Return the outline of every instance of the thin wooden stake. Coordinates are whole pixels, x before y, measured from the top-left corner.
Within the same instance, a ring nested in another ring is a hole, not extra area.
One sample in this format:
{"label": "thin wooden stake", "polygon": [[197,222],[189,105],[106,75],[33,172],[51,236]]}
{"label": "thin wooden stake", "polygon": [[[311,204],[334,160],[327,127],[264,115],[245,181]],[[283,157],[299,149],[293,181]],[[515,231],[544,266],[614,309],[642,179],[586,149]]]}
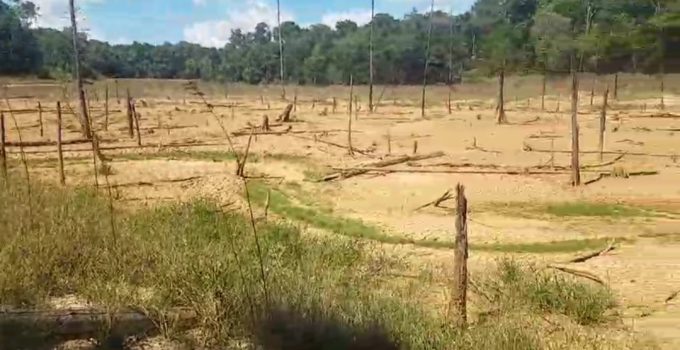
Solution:
{"label": "thin wooden stake", "polygon": [[127,99],[126,97],[127,104],[128,134],[130,138],[134,137],[134,129],[133,131],[134,125],[134,103],[130,95],[130,91],[131,90],[127,89]]}
{"label": "thin wooden stake", "polygon": [[40,102],[38,102],[39,121],[40,135],[42,137],[44,137],[44,133],[43,116],[43,112],[42,107]]}
{"label": "thin wooden stake", "polygon": [[135,125],[137,140],[137,145],[142,148],[142,142],[140,128],[140,122],[141,114],[137,112],[133,104],[133,112]]}
{"label": "thin wooden stake", "polygon": [[572,70],[571,68],[572,81],[571,94],[572,92],[571,119],[572,145],[572,155],[571,159],[572,175],[572,186],[578,186],[581,184],[580,173],[579,136],[578,113],[578,77],[575,65],[575,59],[572,54]]}
{"label": "thin wooden stake", "polygon": [[120,100],[119,92],[118,79],[114,80],[115,86],[115,91],[117,103],[120,105],[121,101]]}
{"label": "thin wooden stake", "polygon": [[105,87],[105,115],[104,130],[107,131],[108,131],[109,116],[109,90],[108,83]]}
{"label": "thin wooden stake", "polygon": [[353,75],[350,75],[350,93],[349,97],[348,118],[348,152],[350,156],[354,155],[352,143],[352,118],[353,104],[352,106],[353,98]]}
{"label": "thin wooden stake", "polygon": [[418,141],[416,140],[414,140],[413,145],[413,155],[417,154],[418,148]]}
{"label": "thin wooden stake", "polygon": [[497,111],[497,124],[503,124],[507,122],[506,113],[505,115],[504,95],[505,73],[505,62],[499,73],[499,85]]}
{"label": "thin wooden stake", "polygon": [[390,155],[391,155],[392,148],[391,145],[391,133],[389,129],[388,128],[387,135],[387,154]]}
{"label": "thin wooden stake", "polygon": [[91,138],[90,122],[85,98],[85,94],[80,69],[80,61],[78,43],[78,38],[76,17],[74,4],[74,0],[69,0],[70,17],[71,23],[73,48],[74,68],[74,76],[76,83],[77,92],[80,102],[82,117],[80,118],[83,136],[87,138]]}
{"label": "thin wooden stake", "polygon": [[458,328],[462,329],[467,326],[467,302],[468,270],[467,264],[468,254],[467,210],[467,200],[464,192],[465,188],[462,184],[458,184],[456,188],[456,198],[457,208],[455,225],[456,229],[454,259],[453,293],[450,304],[451,315]]}
{"label": "thin wooden stake", "polygon": [[336,97],[333,97],[333,101],[332,110],[333,114],[335,114],[337,109],[337,101]]}
{"label": "thin wooden stake", "polygon": [[547,71],[544,70],[542,82],[541,102],[541,111],[545,111],[545,97],[546,93],[547,77]]}
{"label": "thin wooden stake", "polygon": [[619,79],[619,75],[620,74],[616,73],[614,79],[614,86],[613,99],[618,100],[618,89]]}
{"label": "thin wooden stake", "polygon": [[665,105],[664,94],[665,92],[664,75],[662,72],[660,80],[660,93],[661,91],[660,100],[660,106],[661,110],[665,110]]}
{"label": "thin wooden stake", "polygon": [[368,100],[369,113],[373,113],[373,107],[374,79],[374,58],[373,54],[374,50],[374,28],[375,6],[375,0],[371,0],[371,18],[370,27],[369,50],[369,102]]}
{"label": "thin wooden stake", "polygon": [[4,113],[0,112],[0,160],[2,168],[2,174],[6,185],[8,182],[7,162],[6,151],[6,139],[5,118]]}
{"label": "thin wooden stake", "polygon": [[601,163],[603,160],[603,156],[605,140],[606,122],[607,110],[609,90],[608,87],[605,91],[603,98],[603,103],[600,117],[599,142],[599,157]]}
{"label": "thin wooden stake", "polygon": [[64,163],[62,145],[62,119],[61,104],[58,100],[57,105],[57,143],[58,163],[60,184],[63,186],[66,183],[65,180]]}

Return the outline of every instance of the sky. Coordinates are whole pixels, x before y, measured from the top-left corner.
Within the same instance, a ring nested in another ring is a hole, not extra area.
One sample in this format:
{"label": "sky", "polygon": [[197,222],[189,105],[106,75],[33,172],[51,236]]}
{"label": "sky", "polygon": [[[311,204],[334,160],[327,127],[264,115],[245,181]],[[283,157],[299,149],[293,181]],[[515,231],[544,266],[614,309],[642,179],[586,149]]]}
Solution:
{"label": "sky", "polygon": [[[108,41],[115,44],[130,43],[135,41],[159,44],[166,42],[175,43],[182,40],[213,47],[222,47],[227,41],[232,29],[240,28],[245,31],[251,31],[258,22],[266,22],[272,27],[276,25],[276,0],[75,0],[78,10],[79,30],[86,31],[92,38]],[[292,20],[302,26],[306,26],[317,23],[323,23],[333,27],[338,20],[350,19],[362,25],[370,20],[370,0],[281,0],[282,21]],[[68,25],[68,0],[32,0],[39,8],[38,26],[60,29]],[[430,0],[375,0],[377,13],[388,13],[400,19],[414,8],[421,12],[428,12]],[[475,0],[435,0],[435,8],[449,12],[460,13],[469,9]]]}

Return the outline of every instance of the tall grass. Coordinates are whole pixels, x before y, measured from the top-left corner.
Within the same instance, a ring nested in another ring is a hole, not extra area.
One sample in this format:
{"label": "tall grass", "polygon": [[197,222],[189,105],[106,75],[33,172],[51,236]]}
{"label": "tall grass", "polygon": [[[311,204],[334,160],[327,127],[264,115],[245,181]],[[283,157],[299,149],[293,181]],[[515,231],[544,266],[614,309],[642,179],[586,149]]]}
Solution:
{"label": "tall grass", "polygon": [[[481,319],[468,330],[459,333],[443,316],[444,310],[433,310],[421,299],[414,297],[407,289],[384,294],[388,270],[399,264],[388,257],[376,258],[370,244],[351,239],[302,235],[296,227],[279,223],[259,224],[258,230],[271,302],[266,304],[261,284],[258,260],[248,222],[240,213],[223,213],[215,203],[200,201],[123,214],[116,218],[116,234],[111,233],[106,200],[86,190],[73,191],[33,186],[34,219],[29,222],[24,188],[20,183],[0,188],[0,277],[0,308],[44,308],[51,299],[72,294],[98,307],[113,310],[128,308],[143,310],[158,322],[165,335],[188,342],[189,347],[228,348],[236,343],[258,344],[264,349],[499,349],[531,350],[545,348],[540,329],[508,313],[488,321]],[[495,297],[496,307],[506,308],[516,300],[529,300],[530,310],[538,312],[553,310],[573,316],[585,325],[601,319],[604,296],[565,282],[537,277],[530,273],[520,278],[504,266],[505,275],[495,287],[513,291],[513,300],[498,293]],[[190,308],[196,315],[200,337],[189,337],[162,316],[176,307]]]}

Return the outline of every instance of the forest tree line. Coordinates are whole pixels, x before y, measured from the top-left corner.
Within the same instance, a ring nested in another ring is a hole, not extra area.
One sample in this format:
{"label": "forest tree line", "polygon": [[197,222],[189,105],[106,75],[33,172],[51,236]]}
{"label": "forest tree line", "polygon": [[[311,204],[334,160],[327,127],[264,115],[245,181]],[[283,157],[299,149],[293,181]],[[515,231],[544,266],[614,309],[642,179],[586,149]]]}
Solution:
{"label": "forest tree line", "polygon": [[[89,38],[83,32],[79,36],[83,72],[87,77],[200,79],[252,83],[267,83],[277,81],[280,73],[278,35],[283,34],[285,79],[289,82],[305,84],[346,84],[351,73],[356,83],[367,83],[369,79],[369,45],[371,24],[374,31],[375,83],[414,84],[423,82],[425,60],[429,58],[428,83],[451,83],[466,74],[491,75],[501,70],[507,73],[567,73],[576,59],[580,70],[599,73],[640,72],[651,74],[680,71],[680,0],[478,0],[468,12],[453,16],[445,12],[419,13],[414,10],[400,19],[378,12],[371,23],[360,26],[349,20],[338,22],[334,28],[321,24],[302,27],[294,22],[283,22],[280,29],[260,22],[250,33],[234,29],[227,44],[221,48],[209,48],[186,42],[157,45],[136,42],[124,45],[114,45]],[[71,29],[36,28],[33,24],[39,11],[31,1],[0,0],[0,75],[31,75],[60,79],[70,78],[73,62]],[[430,23],[432,28],[429,55],[426,59]]]}

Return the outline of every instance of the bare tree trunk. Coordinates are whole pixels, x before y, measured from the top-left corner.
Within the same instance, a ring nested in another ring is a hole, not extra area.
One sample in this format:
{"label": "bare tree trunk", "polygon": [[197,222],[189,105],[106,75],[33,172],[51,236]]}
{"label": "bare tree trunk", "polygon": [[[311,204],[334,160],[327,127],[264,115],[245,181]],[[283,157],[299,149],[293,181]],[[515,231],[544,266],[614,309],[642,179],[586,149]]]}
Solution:
{"label": "bare tree trunk", "polygon": [[507,122],[504,105],[504,91],[505,73],[505,69],[506,68],[502,67],[499,73],[499,85],[497,111],[497,124],[503,124]]}
{"label": "bare tree trunk", "polygon": [[427,79],[427,75],[429,68],[430,52],[430,48],[432,32],[433,28],[434,6],[434,0],[431,0],[431,6],[429,20],[427,40],[424,69],[423,78],[422,92],[421,101],[421,117],[425,117],[425,106]]}
{"label": "bare tree trunk", "polygon": [[375,0],[371,0],[371,16],[370,31],[369,54],[369,102],[368,100],[369,113],[373,113],[373,109],[374,79],[374,59],[373,55],[374,49],[374,22]]}
{"label": "bare tree trunk", "polygon": [[280,80],[282,92],[282,99],[284,100],[286,99],[285,80],[285,72],[284,55],[283,40],[282,36],[283,36],[281,25],[281,23],[280,0],[277,0],[277,24],[279,29],[278,42],[279,46],[280,64]]}
{"label": "bare tree trunk", "polygon": [[544,68],[542,82],[541,102],[541,110],[544,111],[545,111],[545,97],[546,93],[547,77],[547,70],[545,69]]}
{"label": "bare tree trunk", "polygon": [[1,161],[3,179],[4,179],[6,184],[8,181],[7,163],[6,150],[6,139],[5,118],[4,113],[0,112],[0,163]]}
{"label": "bare tree trunk", "polygon": [[65,185],[65,178],[64,165],[62,145],[62,122],[61,103],[57,101],[57,149],[58,157],[59,177],[61,186]]}
{"label": "bare tree trunk", "polygon": [[572,57],[572,67],[571,71],[572,81],[571,93],[572,91],[571,115],[572,137],[572,156],[571,160],[572,176],[572,186],[579,186],[581,183],[580,175],[579,144],[579,136],[578,113],[578,77],[575,65],[575,57]]}
{"label": "bare tree trunk", "polygon": [[665,80],[664,77],[665,75],[663,70],[661,71],[660,80],[660,106],[661,110],[665,110],[665,103],[664,96],[665,92],[664,81]]}
{"label": "bare tree trunk", "polygon": [[456,188],[456,199],[457,205],[456,220],[455,224],[456,228],[454,260],[453,293],[451,300],[450,309],[452,313],[452,319],[456,321],[456,326],[461,329],[465,328],[467,324],[467,301],[468,269],[467,265],[468,253],[467,214],[467,201],[464,191],[464,185],[458,184]]}
{"label": "bare tree trunk", "polygon": [[89,138],[91,137],[90,123],[88,114],[80,69],[80,61],[78,45],[77,25],[75,11],[74,0],[69,0],[70,17],[71,21],[73,41],[74,72],[74,77],[76,80],[77,91],[80,101],[82,115],[80,119],[82,132],[84,137]]}
{"label": "bare tree trunk", "polygon": [[354,155],[352,143],[352,118],[353,104],[352,106],[353,98],[353,77],[354,76],[350,75],[350,88],[348,114],[348,152],[350,156]]}
{"label": "bare tree trunk", "polygon": [[599,147],[600,155],[599,153],[600,162],[604,161],[603,160],[604,145],[605,141],[606,123],[607,110],[609,90],[607,87],[603,96],[603,103],[600,117],[599,140]]}

